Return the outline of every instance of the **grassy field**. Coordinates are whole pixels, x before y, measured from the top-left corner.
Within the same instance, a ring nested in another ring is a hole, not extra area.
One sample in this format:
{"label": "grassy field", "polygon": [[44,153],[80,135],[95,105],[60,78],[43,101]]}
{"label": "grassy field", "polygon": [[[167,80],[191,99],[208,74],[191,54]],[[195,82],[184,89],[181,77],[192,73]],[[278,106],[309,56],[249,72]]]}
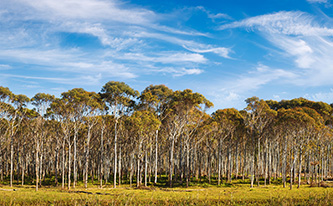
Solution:
{"label": "grassy field", "polygon": [[[219,186],[212,186],[207,184],[193,185],[188,188],[178,186],[174,188],[148,186],[138,189],[129,187],[129,185],[123,185],[115,189],[110,185],[105,186],[103,189],[99,189],[97,185],[89,185],[89,189],[85,189],[80,185],[74,189],[69,190],[51,186],[49,187],[43,186],[37,193],[32,185],[26,186],[20,186],[16,185],[12,188],[8,186],[0,185],[0,205],[178,205],[176,206],[185,205],[333,205],[333,188],[311,187],[303,184],[299,190],[295,186],[293,190],[289,190],[289,188],[284,188],[280,185],[259,186],[251,189],[247,183],[236,181],[231,184],[226,184]],[[17,189],[16,191],[5,191],[8,189]]]}

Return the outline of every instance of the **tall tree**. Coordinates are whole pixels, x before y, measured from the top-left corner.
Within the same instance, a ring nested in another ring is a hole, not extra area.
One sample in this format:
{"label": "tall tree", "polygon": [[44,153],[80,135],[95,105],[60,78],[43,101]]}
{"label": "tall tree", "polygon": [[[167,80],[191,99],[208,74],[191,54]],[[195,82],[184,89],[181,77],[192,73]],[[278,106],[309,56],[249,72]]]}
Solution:
{"label": "tall tree", "polygon": [[43,116],[47,113],[47,109],[55,98],[54,95],[47,94],[43,93],[37,93],[31,100],[36,109],[36,112],[39,114],[35,120],[35,123],[33,129],[33,134],[35,142],[35,146],[36,166],[36,191],[38,191],[39,177],[40,169],[39,165],[39,161],[40,157],[39,157],[41,141],[43,141],[42,139],[45,133],[43,128],[44,122]]}
{"label": "tall tree", "polygon": [[110,109],[116,120],[115,122],[114,147],[114,166],[113,170],[114,174],[114,188],[116,188],[117,180],[116,181],[117,175],[117,125],[120,117],[131,111],[135,103],[134,100],[138,95],[139,93],[123,82],[110,81],[104,85],[101,91],[101,96],[110,107]]}

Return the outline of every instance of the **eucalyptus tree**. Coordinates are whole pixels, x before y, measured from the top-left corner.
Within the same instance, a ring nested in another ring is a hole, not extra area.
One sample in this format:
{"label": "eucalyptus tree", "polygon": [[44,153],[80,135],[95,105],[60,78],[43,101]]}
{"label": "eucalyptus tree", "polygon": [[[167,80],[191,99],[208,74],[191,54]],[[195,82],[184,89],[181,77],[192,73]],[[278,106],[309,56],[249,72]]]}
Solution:
{"label": "eucalyptus tree", "polygon": [[[319,115],[314,116],[316,112],[315,110],[308,108],[296,108],[292,109],[286,109],[288,110],[282,109],[278,110],[278,122],[283,128],[284,134],[284,138],[283,163],[283,185],[285,188],[286,180],[286,164],[287,148],[289,145],[290,157],[290,165],[289,163],[290,171],[290,189],[292,189],[293,175],[292,171],[295,169],[295,163],[298,155],[297,152],[299,152],[299,169],[301,172],[302,155],[304,143],[305,144],[309,142],[308,136],[310,131],[308,130],[315,126],[316,120],[313,118],[318,118],[321,116]],[[296,144],[299,147],[296,150]],[[299,177],[299,185],[300,183],[300,175]],[[310,112],[312,116],[309,115]]]}
{"label": "eucalyptus tree", "polygon": [[[252,144],[252,157],[251,163],[252,161],[251,170],[251,188],[253,187],[254,177],[254,173],[255,171],[257,184],[259,185],[259,174],[261,163],[261,148],[260,143],[263,136],[264,132],[270,125],[274,119],[276,115],[276,111],[271,109],[267,103],[263,100],[261,100],[257,97],[252,97],[245,100],[247,104],[245,111],[247,112],[244,117],[245,123],[249,130],[249,136],[251,136]],[[255,170],[255,159],[256,161],[256,173]],[[257,148],[257,155],[255,155],[256,151]]]}
{"label": "eucalyptus tree", "polygon": [[[73,167],[74,175],[73,188],[75,188],[77,180],[77,140],[79,131],[81,128],[83,124],[84,111],[86,106],[85,103],[89,100],[89,96],[88,92],[81,88],[76,88],[72,89],[67,91],[68,92],[63,92],[61,95],[63,101],[66,105],[67,109],[69,113],[68,118],[68,122],[72,125],[74,133],[73,138],[73,143],[67,143],[70,144],[68,145],[73,144]],[[71,160],[69,158],[69,165],[71,164]],[[70,158],[70,153],[69,156]]]}
{"label": "eucalyptus tree", "polygon": [[24,117],[26,110],[23,108],[27,106],[26,105],[30,100],[28,97],[22,94],[16,95],[13,94],[11,97],[11,102],[14,110],[11,110],[9,117],[10,127],[9,133],[10,145],[10,185],[12,188],[13,176],[13,171],[14,161],[13,163],[14,157],[14,137],[18,130]]}
{"label": "eucalyptus tree", "polygon": [[65,149],[65,144],[67,141],[68,149],[68,189],[70,189],[71,183],[71,148],[72,144],[71,137],[71,120],[73,117],[74,108],[70,106],[67,99],[61,98],[62,99],[56,98],[51,104],[48,112],[51,117],[52,115],[52,119],[56,120],[56,121],[60,122],[60,125],[62,137],[62,188],[64,188],[65,172],[65,153],[66,147]]}
{"label": "eucalyptus tree", "polygon": [[141,186],[140,185],[141,175],[141,162],[143,162],[143,155],[144,157],[145,166],[144,173],[144,183],[146,187],[147,185],[147,167],[148,159],[147,161],[148,156],[147,151],[148,153],[148,149],[151,145],[152,141],[152,137],[154,133],[159,127],[161,123],[154,113],[150,111],[144,110],[142,111],[136,111],[130,116],[129,121],[130,124],[134,130],[136,134],[135,135],[136,139],[133,139],[132,142],[136,142],[137,144],[137,149],[136,147],[137,155],[137,187]]}
{"label": "eucalyptus tree", "polygon": [[33,127],[32,127],[35,144],[36,167],[36,191],[38,191],[39,178],[40,170],[40,163],[42,160],[42,154],[39,158],[40,148],[40,146],[45,136],[44,124],[45,122],[43,118],[44,115],[46,114],[47,110],[55,98],[54,95],[47,94],[43,93],[37,93],[31,100],[32,105],[34,105],[37,113],[39,114],[35,120],[35,123]]}
{"label": "eucalyptus tree", "polygon": [[238,141],[235,137],[235,132],[237,128],[238,127],[242,127],[244,123],[244,121],[243,117],[238,110],[232,108],[230,109],[220,109],[213,113],[212,116],[213,120],[217,126],[218,146],[218,185],[220,185],[221,175],[222,150],[223,145],[225,140],[229,140],[227,142],[227,150],[228,166],[227,168],[228,174],[227,178],[230,183],[231,179],[231,163],[230,165],[231,157],[231,152],[230,150],[232,145],[231,144]]}
{"label": "eucalyptus tree", "polygon": [[90,142],[92,134],[92,129],[98,122],[98,115],[100,115],[100,111],[104,109],[104,108],[100,99],[99,95],[93,92],[83,92],[85,93],[83,99],[83,106],[82,111],[84,116],[83,121],[84,121],[87,128],[87,136],[84,145],[84,150],[85,158],[84,156],[85,161],[84,172],[85,175],[84,180],[85,188],[87,188],[88,173],[89,153]]}
{"label": "eucalyptus tree", "polygon": [[9,119],[11,115],[12,114],[13,114],[15,110],[11,103],[12,96],[15,95],[8,89],[10,88],[0,86],[0,122],[1,120],[0,127],[0,132],[1,130],[0,137],[0,164],[1,180],[3,180],[3,161],[4,151],[3,144],[6,140],[6,137],[8,137],[10,129],[10,124]]}
{"label": "eucalyptus tree", "polygon": [[201,94],[197,93],[193,93],[191,89],[187,89],[182,91],[176,91],[172,94],[170,103],[170,107],[168,110],[167,127],[169,139],[170,156],[169,157],[169,186],[172,187],[172,179],[174,167],[174,151],[175,143],[176,139],[180,136],[186,126],[187,122],[188,122],[190,117],[190,113],[193,109],[204,110],[213,106],[213,104],[209,101]]}
{"label": "eucalyptus tree", "polygon": [[[156,113],[158,119],[162,122],[167,116],[167,112],[166,112],[170,105],[169,102],[170,102],[173,91],[164,85],[150,85],[142,92],[139,98],[140,99],[139,108],[143,108],[143,109],[152,111]],[[158,128],[157,130],[156,128],[155,141],[155,173],[154,181],[155,185],[157,183],[158,163],[158,159],[159,131],[161,128],[162,124],[160,124]]]}
{"label": "eucalyptus tree", "polygon": [[114,137],[114,166],[113,170],[114,174],[114,189],[116,186],[117,182],[116,177],[117,179],[117,125],[120,117],[131,111],[135,103],[134,100],[138,95],[138,91],[135,90],[123,82],[110,81],[105,84],[100,92],[101,96],[108,105],[114,116],[116,121],[114,126],[115,130]]}

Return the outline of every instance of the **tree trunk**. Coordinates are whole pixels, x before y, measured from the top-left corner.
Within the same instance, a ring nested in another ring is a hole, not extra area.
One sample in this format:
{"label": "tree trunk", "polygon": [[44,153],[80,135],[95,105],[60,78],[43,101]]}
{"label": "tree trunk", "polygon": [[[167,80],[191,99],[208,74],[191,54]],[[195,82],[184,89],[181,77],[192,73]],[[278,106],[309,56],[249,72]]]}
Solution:
{"label": "tree trunk", "polygon": [[173,136],[172,138],[170,151],[169,166],[169,187],[172,187],[172,183],[173,167],[173,157],[174,149],[175,137]]}
{"label": "tree trunk", "polygon": [[65,178],[65,140],[63,140],[62,149],[62,188],[64,188]]}
{"label": "tree trunk", "polygon": [[[85,175],[84,180],[85,188],[87,188],[88,176],[89,159],[89,149],[91,136],[91,132],[92,126],[90,125],[89,124],[88,129],[87,138],[85,144],[85,149],[84,147],[85,151]],[[93,170],[93,168],[90,169]]]}
{"label": "tree trunk", "polygon": [[286,185],[286,164],[287,158],[286,160],[287,152],[287,139],[288,138],[284,137],[284,142],[283,157],[283,164],[282,168],[283,176],[283,186],[285,189]]}
{"label": "tree trunk", "polygon": [[10,146],[10,187],[14,186],[12,185],[13,183],[13,164],[14,152],[13,143],[14,145],[13,141],[14,141],[13,135],[11,135]]}
{"label": "tree trunk", "polygon": [[70,138],[68,135],[67,139],[68,137],[68,188],[70,191],[71,183],[71,149]]}
{"label": "tree trunk", "polygon": [[147,147],[145,150],[145,164],[144,179],[144,183],[146,188],[147,186],[147,174],[148,166],[147,168],[148,163],[146,162],[148,162],[147,157]]}
{"label": "tree trunk", "polygon": [[118,184],[120,187],[122,180],[122,152],[121,147],[119,147],[119,151],[118,164],[119,162],[118,169],[118,177],[119,181]]}
{"label": "tree trunk", "polygon": [[300,150],[299,157],[299,165],[298,180],[298,188],[300,188],[301,182],[301,178],[302,164],[302,147],[300,147],[300,148],[299,152]]}
{"label": "tree trunk", "polygon": [[158,168],[158,130],[156,130],[155,141],[155,172],[154,183],[157,184]]}
{"label": "tree trunk", "polygon": [[114,188],[116,188],[117,180],[116,176],[117,178],[117,121],[119,120],[116,120],[115,123],[115,129],[114,144],[114,170],[113,168],[114,174]]}
{"label": "tree trunk", "polygon": [[218,155],[218,185],[222,184],[221,183],[221,168],[222,170],[221,165],[222,160],[221,153],[222,140],[220,138],[218,145],[218,153],[217,151]]}
{"label": "tree trunk", "polygon": [[36,169],[35,167],[36,171],[36,191],[38,191],[39,177],[39,142],[37,139],[36,146],[36,152],[35,159],[36,163],[35,163],[36,165]]}
{"label": "tree trunk", "polygon": [[74,190],[77,183],[77,132],[78,134],[77,128],[74,128],[73,146],[73,157],[74,155],[73,164],[74,178],[73,185]]}
{"label": "tree trunk", "polygon": [[104,167],[104,163],[103,165],[104,157],[104,140],[103,142],[104,134],[104,122],[101,130],[100,145],[100,187],[101,189],[103,185],[103,181]]}

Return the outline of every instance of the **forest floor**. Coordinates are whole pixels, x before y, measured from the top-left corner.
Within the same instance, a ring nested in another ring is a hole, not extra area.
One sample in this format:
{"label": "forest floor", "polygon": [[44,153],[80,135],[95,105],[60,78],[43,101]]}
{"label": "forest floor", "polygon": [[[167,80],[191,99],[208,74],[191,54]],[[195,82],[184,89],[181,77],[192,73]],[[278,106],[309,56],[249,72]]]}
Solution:
{"label": "forest floor", "polygon": [[325,188],[321,187],[311,187],[308,185],[302,185],[298,190],[296,184],[291,191],[289,187],[283,188],[282,184],[277,184],[256,186],[251,189],[248,182],[235,181],[231,184],[223,184],[219,186],[210,185],[206,183],[200,184],[193,184],[189,187],[177,186],[173,188],[169,188],[164,186],[152,186],[137,188],[130,188],[129,185],[122,185],[114,189],[111,185],[107,185],[101,189],[96,185],[89,184],[88,189],[83,188],[82,183],[74,189],[69,190],[53,186],[42,186],[37,193],[33,185],[21,186],[15,185],[11,188],[7,185],[0,185],[0,205],[178,205],[257,205],[333,205],[333,183],[329,183],[329,187]]}

